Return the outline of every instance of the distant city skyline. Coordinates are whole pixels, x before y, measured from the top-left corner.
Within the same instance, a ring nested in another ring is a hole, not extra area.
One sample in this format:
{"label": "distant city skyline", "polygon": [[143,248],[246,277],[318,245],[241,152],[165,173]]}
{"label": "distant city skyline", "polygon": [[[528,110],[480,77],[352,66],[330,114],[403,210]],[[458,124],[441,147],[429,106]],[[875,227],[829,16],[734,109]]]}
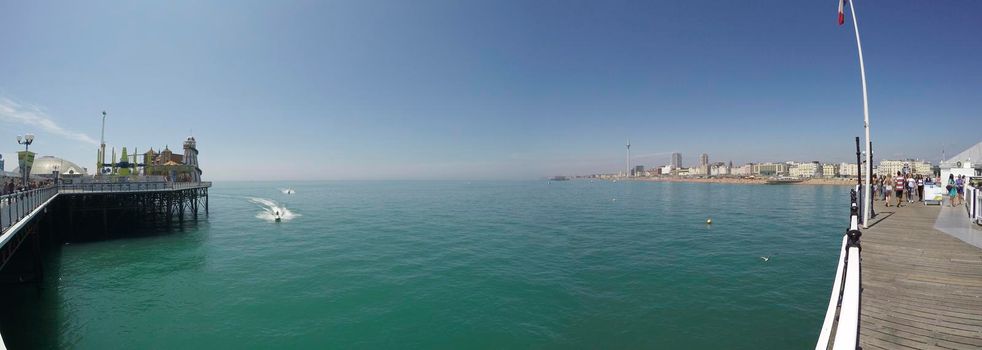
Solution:
{"label": "distant city skyline", "polygon": [[[736,165],[740,165],[756,163],[776,163],[795,162],[804,163],[808,162],[831,163],[855,163],[855,150],[851,159],[834,160],[826,159],[786,159],[782,160],[776,159],[770,159],[756,160],[752,159],[741,161],[726,159],[709,160],[712,154],[702,153],[697,161],[693,161],[687,164],[684,162],[677,163],[673,158],[668,158],[665,162],[655,163],[640,162],[632,160],[631,165],[642,165],[646,167],[669,166],[680,168],[700,167],[700,166],[731,163]],[[894,157],[884,157],[878,156],[874,157],[874,165],[884,160],[896,161],[909,160],[916,160],[928,162],[937,165],[941,160],[940,156],[936,159],[930,159],[900,156]],[[683,159],[683,153],[677,152],[673,152],[672,157],[678,154],[678,159]],[[956,152],[949,152],[948,156],[953,156]],[[702,161],[705,157],[706,162]]]}
{"label": "distant city skyline", "polygon": [[[8,172],[16,166],[16,135],[31,132],[38,136],[31,151],[61,157],[94,170],[101,112],[107,110],[106,149],[177,147],[191,133],[196,137],[205,180],[423,179],[532,179],[551,175],[625,171],[625,138],[631,138],[631,167],[670,165],[674,151],[693,161],[706,152],[712,161],[741,163],[784,160],[843,162],[855,160],[853,137],[862,135],[862,109],[855,43],[851,29],[837,26],[833,2],[721,2],[708,0],[679,2],[419,2],[241,3],[181,1],[162,3],[95,1],[81,3],[7,2],[0,4],[0,19],[10,30],[0,31],[4,49],[0,64],[0,146]],[[926,13],[923,1],[863,2],[855,3],[861,25],[868,78],[874,159],[918,158],[938,162],[943,148],[951,155],[979,142],[979,135],[952,125],[976,125],[982,118],[982,48],[976,36],[982,31],[982,2],[934,3]]]}

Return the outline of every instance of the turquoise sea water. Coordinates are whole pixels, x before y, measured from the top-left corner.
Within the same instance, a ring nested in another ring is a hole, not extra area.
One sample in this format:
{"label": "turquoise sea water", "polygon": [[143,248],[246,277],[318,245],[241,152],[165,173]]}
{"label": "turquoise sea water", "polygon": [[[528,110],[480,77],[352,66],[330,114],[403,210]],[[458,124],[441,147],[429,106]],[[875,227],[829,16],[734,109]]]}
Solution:
{"label": "turquoise sea water", "polygon": [[[847,222],[848,187],[833,186],[787,186],[579,181],[561,182],[393,182],[217,183],[211,191],[210,216],[169,234],[63,246],[47,259],[45,288],[39,297],[32,291],[19,294],[20,302],[6,308],[3,335],[9,346],[80,348],[589,348],[784,349],[813,347],[828,299],[841,236]],[[287,208],[293,215],[279,224],[262,214],[271,203]],[[297,192],[289,196],[278,189],[290,186]]]}

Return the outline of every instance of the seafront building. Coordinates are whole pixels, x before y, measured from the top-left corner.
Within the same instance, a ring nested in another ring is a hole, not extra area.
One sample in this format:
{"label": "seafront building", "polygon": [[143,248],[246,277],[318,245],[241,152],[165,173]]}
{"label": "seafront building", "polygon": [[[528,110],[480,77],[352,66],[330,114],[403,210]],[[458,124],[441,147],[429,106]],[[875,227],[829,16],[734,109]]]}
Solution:
{"label": "seafront building", "polygon": [[[667,176],[690,177],[769,177],[820,178],[852,178],[859,175],[860,167],[853,162],[831,163],[823,163],[819,161],[798,162],[794,161],[778,162],[746,163],[735,167],[732,161],[710,163],[706,153],[701,154],[699,164],[689,167],[681,167],[681,153],[676,152],[671,155],[670,164],[648,168],[642,165],[635,165],[630,168],[628,173],[598,174],[593,176],[602,178],[635,177],[662,177]],[[906,160],[883,160],[873,167],[873,174],[882,175],[895,175],[897,171],[915,174],[938,174],[938,167],[934,167],[930,162],[919,160],[908,159]],[[982,162],[972,162],[971,159],[978,159],[982,157],[982,142],[943,163],[940,169],[946,169],[968,167],[982,172]],[[183,161],[180,155],[172,155],[175,163]],[[185,149],[185,154],[194,151],[193,150]]]}
{"label": "seafront building", "polygon": [[788,176],[788,164],[784,163],[757,163],[753,165],[753,169],[752,171],[753,175],[766,176]]}
{"label": "seafront building", "polygon": [[752,163],[747,163],[743,165],[738,167],[732,167],[730,173],[731,175],[736,176],[748,176],[753,175],[753,168],[754,168]]}
{"label": "seafront building", "polygon": [[718,162],[711,165],[710,175],[715,176],[726,176],[731,175],[731,169],[732,163],[728,164],[722,162]]}
{"label": "seafront building", "polygon": [[672,153],[671,160],[671,167],[673,170],[676,169],[680,169],[682,164],[682,157],[681,153]]}
{"label": "seafront building", "polygon": [[839,177],[853,177],[857,176],[859,172],[859,168],[857,164],[844,162],[839,164]]}
{"label": "seafront building", "polygon": [[789,176],[793,177],[804,178],[821,177],[823,173],[821,165],[817,160],[812,162],[800,163],[794,163],[790,165],[788,170]]}
{"label": "seafront building", "polygon": [[700,167],[699,171],[704,174],[706,175],[710,175],[710,171],[711,171],[709,162],[709,158],[708,154],[704,153],[700,155]]}
{"label": "seafront building", "polygon": [[927,162],[919,160],[907,159],[909,160],[881,160],[874,173],[880,176],[893,176],[900,172],[904,174],[918,174],[922,175],[933,174],[932,165]]}

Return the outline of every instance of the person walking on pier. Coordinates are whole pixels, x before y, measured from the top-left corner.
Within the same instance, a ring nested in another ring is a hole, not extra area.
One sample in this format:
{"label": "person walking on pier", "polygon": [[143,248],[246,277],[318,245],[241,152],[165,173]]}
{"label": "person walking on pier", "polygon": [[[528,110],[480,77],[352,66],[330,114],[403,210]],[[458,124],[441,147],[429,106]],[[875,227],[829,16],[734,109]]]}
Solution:
{"label": "person walking on pier", "polygon": [[892,190],[890,180],[888,180],[886,174],[881,178],[881,182],[880,184],[883,190],[884,200],[885,206],[888,207],[890,206],[890,202]]}
{"label": "person walking on pier", "polygon": [[914,203],[913,197],[916,190],[916,181],[913,175],[908,175],[907,180],[907,197],[908,203]]}
{"label": "person walking on pier", "polygon": [[879,189],[877,185],[878,183],[878,179],[876,174],[871,175],[871,191],[872,197],[874,200],[879,198]]}
{"label": "person walking on pier", "polygon": [[957,194],[958,200],[960,205],[964,204],[964,195],[965,177],[964,175],[960,175],[956,180],[955,182],[957,190]]}
{"label": "person walking on pier", "polygon": [[956,183],[954,179],[954,174],[949,174],[948,185],[947,183],[946,189],[948,190],[949,198],[949,202],[951,207],[955,207],[956,203],[957,193]]}
{"label": "person walking on pier", "polygon": [[883,188],[883,204],[889,207],[890,205],[890,193],[893,193],[893,190],[890,189],[890,182],[885,174],[881,180],[880,178],[880,184]]}
{"label": "person walking on pier", "polygon": [[909,177],[909,175],[905,174],[903,174],[903,190],[904,194],[903,199],[904,201],[909,203],[910,193],[910,189],[908,181]]}
{"label": "person walking on pier", "polygon": [[895,179],[894,180],[894,186],[895,194],[897,201],[897,207],[902,207],[901,203],[903,198],[904,190],[906,186],[906,180],[899,170]]}
{"label": "person walking on pier", "polygon": [[924,178],[922,175],[918,175],[916,180],[917,188],[918,200],[922,202],[924,201],[923,193],[925,182],[924,183]]}

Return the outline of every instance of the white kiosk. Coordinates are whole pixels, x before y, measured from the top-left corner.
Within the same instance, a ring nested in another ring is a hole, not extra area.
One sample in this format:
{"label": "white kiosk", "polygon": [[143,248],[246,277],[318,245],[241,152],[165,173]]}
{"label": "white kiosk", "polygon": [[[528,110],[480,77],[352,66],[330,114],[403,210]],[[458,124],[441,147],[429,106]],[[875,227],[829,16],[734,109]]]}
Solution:
{"label": "white kiosk", "polygon": [[[941,183],[939,185],[944,191],[950,175],[957,177],[964,175],[967,180],[982,175],[982,163],[978,163],[982,158],[982,142],[979,143],[940,163],[940,169]],[[947,196],[947,190],[944,195]]]}

